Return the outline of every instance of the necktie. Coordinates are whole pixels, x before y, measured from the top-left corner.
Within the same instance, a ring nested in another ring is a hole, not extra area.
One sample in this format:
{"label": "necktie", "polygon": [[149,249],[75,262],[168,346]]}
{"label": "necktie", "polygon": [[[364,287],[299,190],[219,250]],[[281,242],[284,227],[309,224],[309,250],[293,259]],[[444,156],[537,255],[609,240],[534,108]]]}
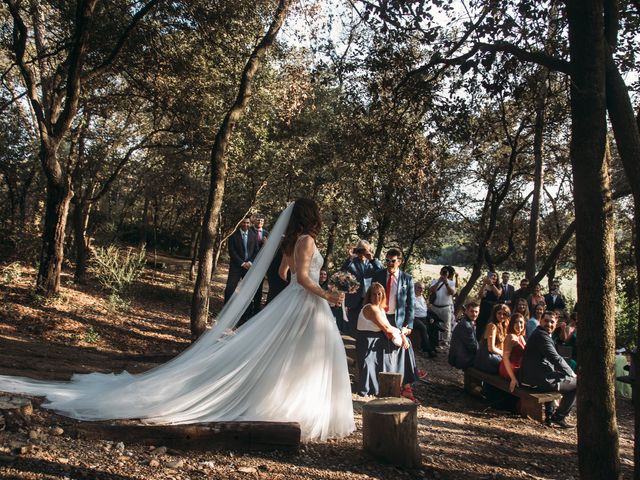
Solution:
{"label": "necktie", "polygon": [[242,239],[244,250],[244,260],[246,261],[248,258],[247,238],[247,233],[243,231],[242,235]]}
{"label": "necktie", "polygon": [[393,284],[394,275],[392,274],[388,274],[388,277],[386,287],[386,294],[387,300],[385,308],[385,312],[389,312],[389,307],[392,284]]}
{"label": "necktie", "polygon": [[257,238],[258,242],[260,242],[262,238],[262,230],[258,230],[257,233]]}

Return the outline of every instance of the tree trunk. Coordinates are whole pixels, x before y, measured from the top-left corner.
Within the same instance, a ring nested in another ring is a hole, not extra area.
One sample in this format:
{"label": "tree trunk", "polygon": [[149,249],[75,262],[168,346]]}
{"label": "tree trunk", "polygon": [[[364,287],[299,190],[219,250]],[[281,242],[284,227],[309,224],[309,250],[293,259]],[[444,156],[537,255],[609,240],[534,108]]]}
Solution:
{"label": "tree trunk", "polygon": [[70,201],[74,194],[68,183],[62,182],[58,183],[48,178],[47,185],[47,193],[42,241],[43,241],[41,252],[36,286],[38,291],[48,297],[59,293],[60,278],[64,256],[64,245],[65,231]]}
{"label": "tree trunk", "polygon": [[525,278],[532,279],[536,272],[537,252],[539,233],[540,228],[539,223],[540,207],[543,184],[543,139],[545,120],[545,108],[547,96],[547,84],[548,72],[546,68],[542,68],[538,73],[539,79],[537,83],[536,102],[536,115],[534,131],[534,186],[528,235],[526,261]]}
{"label": "tree trunk", "polygon": [[141,249],[146,248],[148,240],[148,233],[150,228],[149,215],[149,197],[145,194],[143,210],[141,222],[140,226],[140,230],[138,247]]}
{"label": "tree trunk", "polygon": [[578,375],[580,380],[577,396],[579,469],[581,479],[617,479],[620,474],[618,429],[616,420],[614,386],[615,327],[614,323],[615,297],[615,270],[612,214],[613,208],[611,199],[606,142],[605,77],[605,50],[603,0],[572,0],[567,3],[572,74],[571,91],[571,159],[573,174],[576,224],[576,259],[581,330],[578,339],[578,350],[584,352],[597,352],[597,354],[581,356]]}
{"label": "tree trunk", "polygon": [[377,232],[378,234],[376,243],[376,247],[374,255],[375,258],[380,258],[386,239],[388,228],[390,224],[390,220],[389,215],[385,213],[378,226]]}
{"label": "tree trunk", "polygon": [[74,236],[76,267],[75,266],[74,281],[77,283],[84,283],[86,279],[87,266],[88,260],[88,244],[86,236],[86,230],[89,212],[89,203],[84,199],[79,199],[74,206],[72,217]]}
{"label": "tree trunk", "polygon": [[327,246],[324,258],[324,263],[322,268],[326,270],[330,264],[335,246],[335,240],[338,222],[340,217],[338,211],[332,211],[332,220],[329,229],[328,228]]}
{"label": "tree trunk", "polygon": [[[617,146],[634,199],[634,220],[635,228],[633,245],[634,245],[637,274],[637,279],[640,279],[640,230],[640,117],[635,117],[626,85],[616,65],[610,47],[606,53],[606,89],[607,107]],[[640,395],[634,395],[635,425],[634,456],[634,479],[640,480]],[[640,377],[636,377],[635,392],[640,391]],[[639,318],[637,338],[640,346],[640,320]]]}
{"label": "tree trunk", "polygon": [[200,228],[200,223],[198,220],[196,229],[192,235],[192,239],[190,247],[190,254],[191,262],[189,272],[189,280],[192,281],[194,280],[196,273],[196,267],[197,263],[198,251],[200,236],[201,229]]}
{"label": "tree trunk", "polygon": [[243,71],[236,100],[227,113],[217,133],[211,155],[211,179],[201,237],[198,272],[192,299],[191,312],[191,333],[195,338],[205,331],[208,316],[210,284],[214,258],[214,248],[219,214],[223,199],[228,162],[226,156],[226,152],[234,126],[241,117],[251,96],[251,90],[254,77],[267,51],[272,44],[286,17],[291,0],[279,0],[274,18],[268,30],[260,42],[254,49]]}

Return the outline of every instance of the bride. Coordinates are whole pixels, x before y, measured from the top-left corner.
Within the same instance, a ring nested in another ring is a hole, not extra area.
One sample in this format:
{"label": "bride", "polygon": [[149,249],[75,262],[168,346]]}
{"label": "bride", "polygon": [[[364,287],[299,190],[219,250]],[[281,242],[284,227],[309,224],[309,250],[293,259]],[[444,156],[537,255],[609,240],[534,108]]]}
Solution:
{"label": "bride", "polygon": [[[327,301],[338,304],[341,295],[325,291],[317,284],[323,260],[314,242],[322,224],[318,208],[313,200],[302,198],[290,204],[283,212],[272,230],[271,235],[235,294],[219,314],[214,327],[201,336],[195,343],[170,362],[138,375],[126,373],[74,375],[69,382],[42,381],[0,375],[0,391],[46,396],[44,407],[80,420],[95,420],[139,418],[148,423],[177,424],[222,421],[279,421],[300,423],[302,441],[322,440],[349,435],[355,428],[345,349]],[[282,245],[284,254],[281,272],[292,272],[290,285],[247,323],[232,331],[264,276],[284,234]]]}

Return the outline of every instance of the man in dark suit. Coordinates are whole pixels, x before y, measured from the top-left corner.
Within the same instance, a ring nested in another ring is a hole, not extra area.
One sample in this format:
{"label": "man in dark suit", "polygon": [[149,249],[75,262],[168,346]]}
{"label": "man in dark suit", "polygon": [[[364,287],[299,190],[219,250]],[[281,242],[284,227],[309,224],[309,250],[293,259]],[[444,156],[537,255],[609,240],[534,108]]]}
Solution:
{"label": "man in dark suit", "polygon": [[352,294],[345,295],[345,306],[347,310],[348,327],[351,333],[355,333],[358,317],[363,306],[362,302],[365,294],[371,282],[371,279],[375,272],[384,268],[382,264],[378,259],[374,259],[369,242],[365,240],[360,240],[353,249],[349,252],[349,256],[343,264],[341,270],[351,273],[358,280],[360,284],[358,291]]}
{"label": "man in dark suit", "polygon": [[[265,220],[263,214],[255,214],[252,218],[252,231],[256,234],[257,247],[259,253],[269,236],[268,230],[264,228]],[[256,314],[261,310],[262,306],[263,282],[261,282],[257,289],[253,299],[251,308],[252,314]]]}
{"label": "man in dark suit", "polygon": [[512,305],[516,305],[519,298],[523,298],[527,300],[530,293],[528,288],[529,286],[529,281],[527,278],[523,278],[520,282],[520,288],[514,291],[512,298]]}
{"label": "man in dark suit", "polygon": [[514,293],[514,289],[513,285],[509,284],[510,275],[509,272],[502,272],[502,281],[501,285],[502,293],[499,298],[498,302],[505,304],[511,308],[513,300]]}
{"label": "man in dark suit", "polygon": [[570,412],[575,402],[577,382],[576,375],[565,361],[557,352],[551,336],[556,326],[557,320],[555,312],[546,311],[543,316],[539,325],[529,337],[519,373],[521,384],[537,387],[542,391],[557,391],[561,393],[562,397],[559,407],[553,413],[553,402],[545,402],[545,409],[546,418],[545,423],[549,426],[555,424],[563,428],[572,428],[564,419]]}
{"label": "man in dark suit", "polygon": [[465,369],[473,366],[474,361],[478,348],[478,344],[475,332],[475,321],[479,315],[480,307],[478,303],[472,301],[467,304],[465,308],[465,313],[455,327],[452,334],[448,357],[448,363],[452,366],[459,369]]}
{"label": "man in dark suit", "polygon": [[247,217],[242,220],[238,229],[231,236],[228,240],[229,262],[229,271],[224,296],[225,305],[234,292],[239,282],[245,275],[251,266],[258,252],[258,244],[256,234],[250,229],[251,223],[251,219]]}
{"label": "man in dark suit", "polygon": [[560,282],[558,280],[554,279],[551,284],[550,292],[544,296],[545,301],[547,310],[558,310],[556,309],[565,310],[567,305],[563,296],[559,290],[560,286]]}

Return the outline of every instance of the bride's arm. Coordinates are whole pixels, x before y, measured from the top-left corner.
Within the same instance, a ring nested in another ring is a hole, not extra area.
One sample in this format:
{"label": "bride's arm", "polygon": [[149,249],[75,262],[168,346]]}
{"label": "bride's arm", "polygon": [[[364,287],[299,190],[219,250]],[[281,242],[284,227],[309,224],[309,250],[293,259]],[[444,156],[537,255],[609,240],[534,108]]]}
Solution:
{"label": "bride's arm", "polygon": [[310,262],[315,250],[315,244],[313,238],[309,236],[304,236],[298,240],[295,249],[295,270],[298,283],[312,293],[327,300],[332,303],[339,303],[341,298],[340,294],[336,292],[325,291],[320,287],[318,283],[309,277]]}
{"label": "bride's arm", "polygon": [[278,271],[279,276],[283,281],[287,281],[287,274],[290,269],[287,257],[283,255]]}

